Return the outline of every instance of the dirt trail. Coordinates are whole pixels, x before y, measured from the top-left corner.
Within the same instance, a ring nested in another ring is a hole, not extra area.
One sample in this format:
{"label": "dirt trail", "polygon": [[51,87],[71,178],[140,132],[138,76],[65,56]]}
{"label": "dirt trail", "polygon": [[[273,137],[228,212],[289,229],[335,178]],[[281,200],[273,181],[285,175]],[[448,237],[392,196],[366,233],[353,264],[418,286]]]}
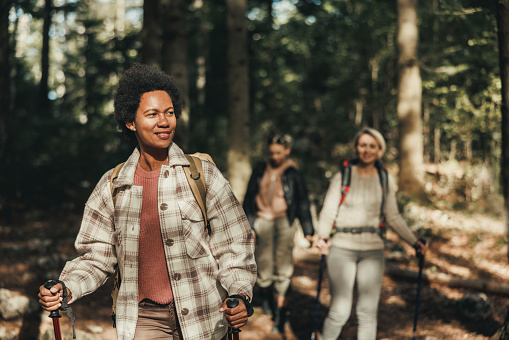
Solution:
{"label": "dirt trail", "polygon": [[[451,212],[424,211],[427,229],[420,229],[429,239],[431,247],[426,259],[425,270],[431,272],[444,273],[470,279],[490,280],[494,282],[509,283],[509,272],[507,262],[507,241],[499,219],[481,215],[469,215]],[[0,287],[35,297],[38,285],[42,283],[49,277],[56,277],[66,260],[75,256],[73,244],[79,223],[79,216],[57,218],[53,221],[24,223],[10,226],[0,223],[0,248],[3,252],[0,258]],[[459,314],[456,303],[464,294],[477,292],[461,288],[452,288],[438,284],[425,282],[422,286],[417,339],[489,339],[504,319],[509,303],[509,296],[486,294],[493,307],[493,313],[486,320],[469,320]],[[295,269],[290,296],[290,306],[291,314],[285,330],[286,340],[309,340],[312,329],[319,263],[319,256],[315,249],[296,247],[295,252]],[[412,339],[412,333],[416,288],[416,281],[395,278],[385,274],[379,309],[377,339]],[[89,326],[100,326],[103,331],[95,335],[104,340],[115,339],[115,332],[110,322],[111,302],[109,295],[111,283],[73,305],[77,328],[90,332]],[[21,333],[20,339],[33,339],[34,334],[51,326],[47,313],[38,312],[37,315],[10,321],[0,320],[0,328]],[[284,339],[281,335],[271,333],[272,323],[270,318],[262,314],[260,306],[255,306],[255,313],[241,333],[241,340]],[[388,233],[387,265],[415,271],[419,268],[409,245],[395,246],[400,243],[395,233]],[[326,315],[330,300],[326,274],[323,281],[318,318],[319,329]],[[342,334],[342,339],[356,339],[356,319],[354,310]],[[61,320],[63,330],[69,329],[70,323],[64,316]]]}

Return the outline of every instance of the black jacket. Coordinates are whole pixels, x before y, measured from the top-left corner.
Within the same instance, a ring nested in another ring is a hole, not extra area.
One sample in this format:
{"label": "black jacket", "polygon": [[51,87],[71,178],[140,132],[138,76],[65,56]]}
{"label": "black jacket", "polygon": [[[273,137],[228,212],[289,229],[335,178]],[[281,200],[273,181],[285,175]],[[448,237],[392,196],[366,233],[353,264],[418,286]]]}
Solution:
{"label": "black jacket", "polygon": [[[282,182],[284,191],[284,195],[287,206],[287,215],[290,225],[294,222],[295,218],[298,218],[305,235],[314,235],[314,230],[311,215],[307,189],[303,178],[300,172],[295,167],[288,167],[282,175]],[[258,209],[255,198],[259,191],[259,184],[263,175],[267,165],[264,161],[255,166],[248,184],[247,190],[244,198],[243,207],[252,228]]]}

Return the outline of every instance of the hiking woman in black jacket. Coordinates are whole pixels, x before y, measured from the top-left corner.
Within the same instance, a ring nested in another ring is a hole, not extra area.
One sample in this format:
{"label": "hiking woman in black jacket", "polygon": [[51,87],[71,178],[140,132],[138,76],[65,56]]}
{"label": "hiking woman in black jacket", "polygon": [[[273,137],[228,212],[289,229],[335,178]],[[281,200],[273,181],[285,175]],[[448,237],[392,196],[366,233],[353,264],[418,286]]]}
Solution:
{"label": "hiking woman in black jacket", "polygon": [[[314,232],[309,206],[308,194],[304,179],[293,161],[287,158],[290,153],[289,137],[275,135],[268,140],[268,147],[270,156],[268,161],[257,164],[253,170],[244,199],[243,206],[251,227],[255,232],[256,236],[255,257],[258,268],[257,284],[261,289],[263,313],[274,315],[274,332],[283,332],[286,316],[286,296],[293,273],[293,263],[292,252],[294,243],[295,229],[292,225],[297,217],[306,237],[311,243]],[[273,293],[274,289],[276,297],[276,305],[274,310]]]}

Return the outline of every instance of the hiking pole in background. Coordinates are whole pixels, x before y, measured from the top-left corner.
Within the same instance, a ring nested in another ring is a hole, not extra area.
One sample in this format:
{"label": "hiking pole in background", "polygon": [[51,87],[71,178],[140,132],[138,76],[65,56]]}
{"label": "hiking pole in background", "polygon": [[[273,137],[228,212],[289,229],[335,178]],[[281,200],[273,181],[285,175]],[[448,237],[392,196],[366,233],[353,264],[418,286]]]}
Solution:
{"label": "hiking pole in background", "polygon": [[[421,254],[417,252],[416,254],[419,260],[419,264],[418,281],[416,296],[416,302],[414,318],[413,331],[413,335],[412,340],[416,340],[416,334],[418,315],[420,298],[420,294],[422,278],[422,274],[424,262],[424,255]],[[420,241],[424,244],[426,244],[425,240],[421,239]]]}
{"label": "hiking pole in background", "polygon": [[314,315],[312,332],[311,336],[311,340],[316,340],[316,334],[317,320],[320,302],[319,303],[319,298],[321,290],[321,286],[323,273],[325,265],[325,261],[326,255],[321,255],[321,258],[319,270],[319,275],[317,289],[317,293],[315,303],[315,308]]}
{"label": "hiking pole in background", "polygon": [[49,317],[52,318],[53,325],[55,337],[55,340],[62,340],[59,318],[61,317],[59,310],[66,311],[72,323],[73,339],[76,339],[75,328],[74,329],[75,318],[72,313],[72,309],[68,306],[67,302],[67,290],[65,285],[62,281],[50,280],[43,285],[47,290],[51,289],[55,284],[60,283],[62,287],[63,293],[62,299],[63,298],[61,307],[57,310],[51,311]]}
{"label": "hiking pole in background", "polygon": [[[239,334],[241,330],[239,329],[229,328],[228,331],[228,340],[239,340]],[[233,308],[239,305],[239,300],[235,298],[229,298],[226,302],[228,308]]]}

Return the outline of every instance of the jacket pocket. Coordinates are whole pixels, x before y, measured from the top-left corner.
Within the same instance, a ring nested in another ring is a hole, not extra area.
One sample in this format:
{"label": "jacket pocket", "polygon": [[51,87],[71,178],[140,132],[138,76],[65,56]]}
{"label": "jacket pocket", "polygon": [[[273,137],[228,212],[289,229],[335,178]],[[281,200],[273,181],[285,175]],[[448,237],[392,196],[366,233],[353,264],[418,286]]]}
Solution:
{"label": "jacket pocket", "polygon": [[188,256],[194,259],[205,257],[210,255],[209,244],[209,239],[203,215],[197,201],[189,201],[179,200],[178,202],[180,207],[183,229],[185,240],[186,249]]}

